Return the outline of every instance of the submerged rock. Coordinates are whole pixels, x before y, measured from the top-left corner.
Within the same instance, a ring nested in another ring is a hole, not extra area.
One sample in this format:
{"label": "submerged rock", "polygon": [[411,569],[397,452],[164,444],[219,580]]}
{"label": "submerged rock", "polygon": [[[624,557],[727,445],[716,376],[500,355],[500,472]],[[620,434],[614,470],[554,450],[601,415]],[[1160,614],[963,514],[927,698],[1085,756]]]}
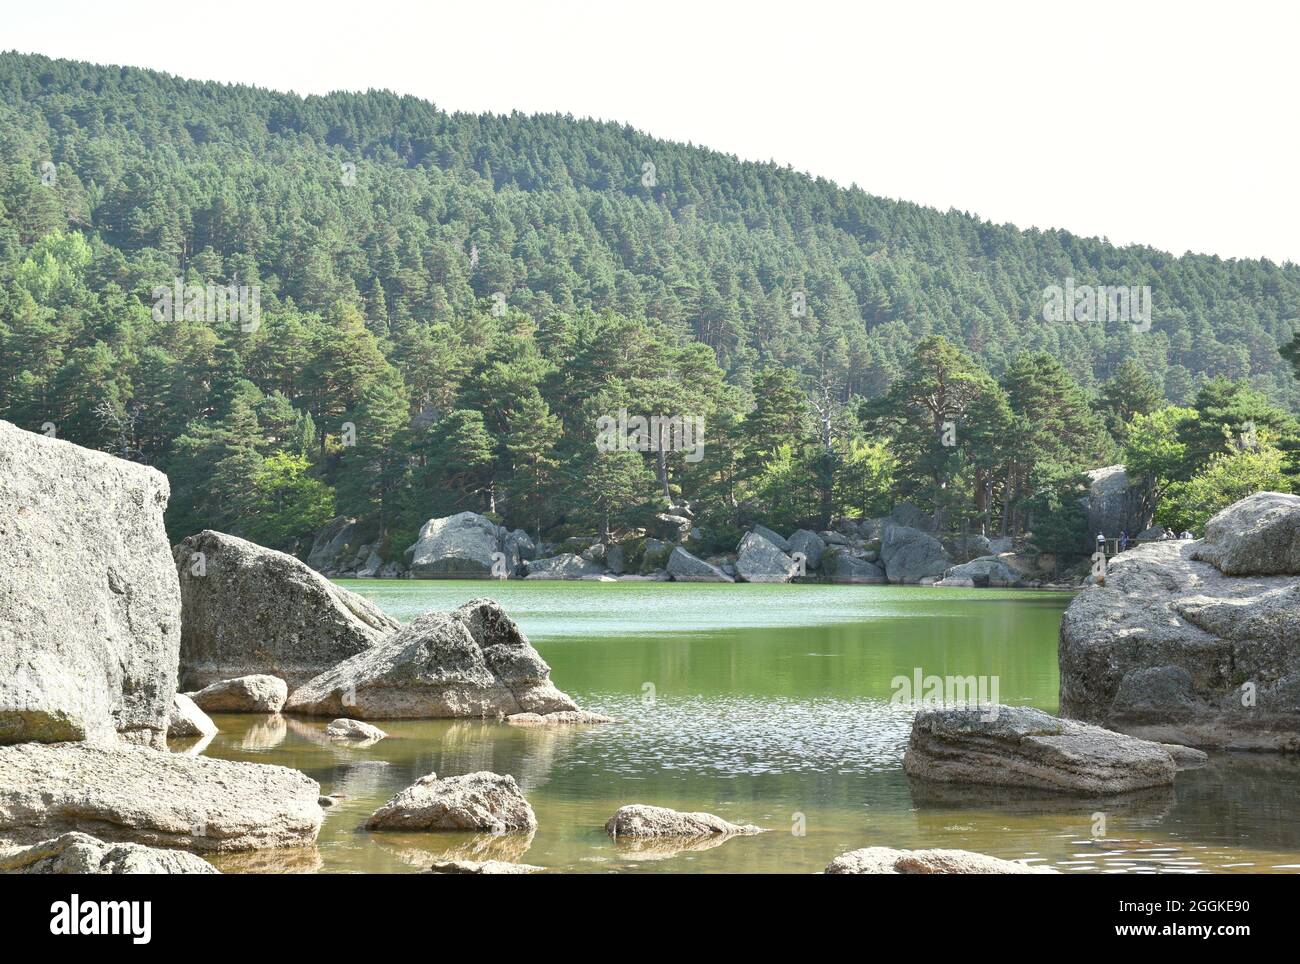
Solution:
{"label": "submerged rock", "polygon": [[702,560],[679,546],[672,550],[665,569],[673,581],[686,582],[734,582],[733,578],[724,573],[720,568]]}
{"label": "submerged rock", "polygon": [[505,874],[528,874],[545,870],[541,866],[500,861],[486,861],[450,860],[435,862],[430,869],[430,873],[445,874],[488,875]]}
{"label": "submerged rock", "polygon": [[605,825],[606,832],[614,838],[631,837],[697,837],[719,835],[749,835],[763,833],[762,827],[733,824],[712,814],[701,812],[680,812],[668,808],[645,805],[626,805],[618,809]]}
{"label": "submerged rock", "polygon": [[283,707],[288,696],[288,687],[284,680],[274,676],[259,674],[216,682],[196,692],[187,694],[196,706],[205,712],[248,713],[278,713]]}
{"label": "submerged rock", "polygon": [[1146,544],[1117,556],[1109,568],[1104,585],[1093,586],[1076,595],[1062,618],[1059,647],[1061,714],[1161,742],[1206,747],[1300,751],[1300,628],[1300,580],[1292,576],[1229,576],[1195,557],[1205,551],[1202,543],[1180,541]]}
{"label": "submerged rock", "polygon": [[1195,769],[1208,764],[1208,754],[1195,748],[1174,744],[1161,744],[1174,761],[1178,770]]}
{"label": "submerged rock", "polygon": [[387,733],[381,729],[366,722],[345,718],[340,718],[332,721],[327,727],[325,733],[331,739],[356,741],[372,744],[387,737]]}
{"label": "submerged rock", "polygon": [[1034,707],[989,706],[922,710],[915,717],[903,766],[908,776],[940,782],[1028,788],[1080,794],[1111,794],[1170,784],[1177,769],[1168,751],[1160,745],[1071,720],[1058,719]]}
{"label": "submerged rock", "polygon": [[174,550],[183,603],[180,667],[181,684],[195,690],[219,681],[256,674],[270,674],[285,680],[291,689],[333,665],[372,646],[401,628],[399,623],[360,596],[334,584],[293,557],[223,533],[208,530],[183,540]]}
{"label": "submerged rock", "polygon": [[542,714],[578,710],[577,705],[550,682],[549,668],[509,616],[493,600],[477,599],[450,613],[433,612],[422,615],[391,639],[336,666],[294,691],[286,707],[288,712],[370,719],[465,717],[503,717],[525,712]]}
{"label": "submerged rock", "polygon": [[561,711],[544,714],[530,713],[518,713],[506,717],[506,722],[512,725],[528,727],[585,724],[601,724],[617,722],[615,718],[597,713],[580,710],[576,711]]}
{"label": "submerged rock", "polygon": [[167,478],[154,469],[20,429],[0,420],[0,742],[124,741],[163,748],[175,686],[175,670],[180,637],[180,597],[162,517],[170,493]]}
{"label": "submerged rock", "polygon": [[840,854],[827,867],[824,873],[831,874],[1053,874],[1059,872],[1053,868],[1006,860],[964,850],[940,849],[904,850],[882,847],[871,847]]}
{"label": "submerged rock", "polygon": [[206,738],[214,736],[219,732],[212,720],[186,694],[176,693],[173,699],[173,707],[169,717],[167,736],[171,738]]}
{"label": "submerged rock", "polygon": [[781,549],[758,532],[756,527],[755,531],[745,534],[738,546],[735,567],[738,576],[745,582],[758,583],[788,583],[798,572],[798,565]]}
{"label": "submerged rock", "polygon": [[0,874],[215,874],[220,872],[208,862],[193,854],[176,850],[168,850],[131,843],[107,843],[85,833],[71,832],[30,846],[0,850]]}
{"label": "submerged rock", "polygon": [[320,826],[319,785],[300,772],[285,767],[186,756],[133,747],[106,747],[87,743],[27,744],[0,748],[0,836],[20,842],[36,842],[73,831],[91,832],[101,840],[186,849],[204,853],[306,845],[314,841]]}
{"label": "submerged rock", "polygon": [[432,772],[396,795],[372,814],[365,826],[370,830],[434,831],[471,830],[492,833],[536,830],[536,816],[512,776],[484,771],[440,779]]}
{"label": "submerged rock", "polygon": [[1222,573],[1230,576],[1300,574],[1300,496],[1273,492],[1260,492],[1239,501],[1219,512],[1206,523],[1204,539],[1193,549],[1192,558],[1211,563]]}

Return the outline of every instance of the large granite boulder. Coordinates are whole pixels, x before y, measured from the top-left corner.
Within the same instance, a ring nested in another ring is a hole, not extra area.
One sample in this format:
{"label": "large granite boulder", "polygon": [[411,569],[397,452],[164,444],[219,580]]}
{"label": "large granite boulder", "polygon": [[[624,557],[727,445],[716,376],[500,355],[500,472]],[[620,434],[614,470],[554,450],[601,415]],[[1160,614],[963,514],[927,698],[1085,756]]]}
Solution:
{"label": "large granite boulder", "polygon": [[217,735],[218,728],[202,709],[197,706],[189,696],[178,692],[173,699],[173,706],[169,718],[167,736],[180,739],[195,738],[207,738]]}
{"label": "large granite boulder", "polygon": [[789,552],[792,556],[796,553],[803,553],[806,571],[816,570],[820,567],[822,558],[827,548],[826,542],[816,533],[809,530],[799,529],[794,532],[788,540]]}
{"label": "large granite boulder", "polygon": [[211,864],[196,855],[178,850],[168,850],[131,843],[106,843],[86,833],[70,832],[36,844],[0,850],[0,874],[47,874],[52,875],[75,874],[213,874],[220,873]]}
{"label": "large granite boulder", "polygon": [[900,584],[916,584],[928,579],[937,580],[952,566],[952,560],[938,539],[913,527],[897,525],[887,525],[883,531],[880,554],[889,582]]}
{"label": "large granite boulder", "polygon": [[883,535],[883,529],[891,525],[916,529],[926,532],[932,531],[934,527],[933,516],[910,502],[905,501],[897,504],[885,518],[880,521],[880,530]]}
{"label": "large granite boulder", "polygon": [[492,833],[523,832],[536,830],[537,821],[534,811],[520,790],[513,776],[483,771],[440,779],[431,772],[396,795],[371,815],[366,824],[368,830],[401,831],[475,831]]}
{"label": "large granite boulder", "polygon": [[1103,585],[1093,585],[1076,596],[1062,618],[1059,643],[1061,714],[1154,740],[1191,746],[1300,751],[1300,580],[1293,576],[1229,576],[1195,557],[1205,551],[1202,542],[1173,541],[1147,544],[1119,555],[1111,562]]}
{"label": "large granite boulder", "polygon": [[599,576],[605,572],[605,566],[571,553],[565,553],[552,557],[528,562],[526,578],[536,580],[579,580],[591,576]]}
{"label": "large granite boulder", "polygon": [[952,567],[945,571],[943,579],[935,584],[941,586],[990,587],[1010,587],[1023,584],[1021,574],[997,556],[986,556]]}
{"label": "large granite boulder", "polygon": [[1089,795],[1113,794],[1172,784],[1176,767],[1171,755],[1161,745],[1071,720],[1058,719],[1034,707],[996,705],[922,710],[915,716],[903,767],[908,776],[944,783],[1023,788]]}
{"label": "large granite boulder", "polygon": [[180,638],[180,595],[162,517],[170,493],[167,478],[154,469],[30,432],[0,420],[0,742],[91,740],[165,746]]}
{"label": "large granite boulder", "polygon": [[640,570],[640,574],[648,574],[664,570],[675,547],[669,543],[647,536],[642,544]]}
{"label": "large granite boulder", "polygon": [[417,540],[407,551],[409,573],[412,578],[485,578],[493,575],[494,554],[501,552],[500,529],[485,516],[466,511],[449,517],[429,519],[421,529]]}
{"label": "large granite boulder", "polygon": [[633,837],[690,837],[748,835],[763,833],[762,828],[752,825],[740,825],[731,823],[713,814],[701,812],[682,812],[662,807],[643,805],[626,805],[618,809],[605,825],[606,832],[614,838]]}
{"label": "large granite boulder", "polygon": [[1149,503],[1145,486],[1131,484],[1123,464],[1095,468],[1084,473],[1089,483],[1088,494],[1084,500],[1087,516],[1087,537],[1080,549],[1091,551],[1096,534],[1100,532],[1111,538],[1115,538],[1125,531],[1132,537],[1148,527],[1151,521]]}
{"label": "large granite boulder", "polygon": [[542,714],[578,710],[577,705],[550,682],[549,668],[509,616],[493,600],[477,599],[452,612],[430,612],[419,617],[390,639],[341,663],[295,690],[287,703],[285,712],[363,719],[435,718],[454,717],[501,718],[523,712]]}
{"label": "large granite boulder", "polygon": [[752,526],[751,533],[766,540],[784,553],[790,552],[790,545],[789,541],[776,532],[760,524],[756,524]]}
{"label": "large granite boulder", "polygon": [[822,571],[825,578],[832,583],[853,584],[883,584],[887,582],[885,570],[878,565],[865,559],[852,555],[847,549],[832,546],[822,557]]}
{"label": "large granite boulder", "polygon": [[513,575],[519,573],[529,561],[536,557],[537,548],[533,540],[524,529],[516,529],[505,534],[501,541],[501,550],[505,556],[509,574]]}
{"label": "large granite boulder", "polygon": [[342,660],[370,647],[400,629],[400,624],[364,598],[333,583],[293,557],[220,532],[207,530],[182,541],[175,549],[175,571],[179,573],[183,608],[180,659],[181,684],[195,690],[231,678],[262,674],[278,676],[292,688]]}
{"label": "large granite boulder", "polygon": [[735,566],[737,574],[742,581],[754,583],[787,583],[798,573],[798,564],[781,549],[758,532],[756,527],[755,531],[746,533],[738,545]]}
{"label": "large granite boulder", "polygon": [[315,839],[321,825],[320,786],[299,771],[283,767],[188,756],[135,747],[111,747],[82,742],[58,744],[28,743],[0,748],[0,837],[16,843],[36,843],[74,830],[91,833],[102,840],[178,848],[206,853],[308,845]]}
{"label": "large granite boulder", "polygon": [[1219,512],[1206,523],[1204,537],[1193,551],[1193,558],[1211,563],[1222,573],[1230,576],[1300,574],[1300,496],[1273,492],[1260,492],[1239,501]]}
{"label": "large granite boulder", "polygon": [[968,851],[947,849],[902,850],[883,847],[870,847],[838,855],[825,869],[826,874],[1045,874],[1060,873],[1053,868],[1006,860]]}
{"label": "large granite boulder", "polygon": [[288,687],[284,680],[276,676],[257,674],[214,683],[194,693],[186,694],[200,710],[210,713],[279,713],[288,696]]}
{"label": "large granite boulder", "polygon": [[700,559],[679,546],[674,548],[667,561],[666,570],[673,581],[684,582],[734,582],[733,578],[725,573],[719,567]]}
{"label": "large granite boulder", "polygon": [[693,524],[690,518],[676,513],[659,513],[654,516],[651,526],[651,535],[667,543],[674,544],[686,541],[689,537]]}

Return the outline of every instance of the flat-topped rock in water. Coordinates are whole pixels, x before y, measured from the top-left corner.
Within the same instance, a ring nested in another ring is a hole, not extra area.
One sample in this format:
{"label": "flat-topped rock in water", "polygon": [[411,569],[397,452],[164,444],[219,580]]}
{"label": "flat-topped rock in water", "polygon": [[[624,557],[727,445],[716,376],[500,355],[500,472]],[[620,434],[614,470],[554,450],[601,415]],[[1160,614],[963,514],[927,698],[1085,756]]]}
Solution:
{"label": "flat-topped rock in water", "polygon": [[1293,575],[1228,577],[1213,565],[1195,558],[1204,551],[1202,543],[1181,541],[1146,544],[1117,556],[1109,566],[1104,585],[1091,586],[1073,599],[1062,619],[1059,645],[1061,714],[1156,741],[1200,747],[1300,751],[1300,648],[1300,580]]}
{"label": "flat-topped rock in water", "polygon": [[219,731],[211,719],[186,694],[176,693],[173,698],[173,707],[169,716],[167,737],[183,739],[196,737],[203,738],[215,736]]}
{"label": "flat-topped rock in water", "polygon": [[935,585],[942,586],[993,587],[1010,587],[1022,585],[1022,576],[1004,561],[995,556],[984,556],[959,565],[953,566],[946,570],[942,579]]}
{"label": "flat-topped rock in water", "polygon": [[561,711],[544,714],[530,713],[518,713],[506,717],[506,722],[511,725],[529,727],[601,724],[618,722],[616,718],[592,712],[578,710],[576,711]]}
{"label": "flat-topped rock in water", "polygon": [[0,850],[0,874],[46,874],[51,875],[74,874],[215,874],[220,872],[208,862],[193,854],[177,850],[170,850],[130,843],[107,843],[85,833],[70,832],[49,840],[28,846]]}
{"label": "flat-topped rock in water", "polygon": [[107,747],[86,743],[43,744],[30,743],[0,748],[0,837],[19,843],[34,843],[72,831],[88,832],[107,842],[129,842],[208,853],[306,845],[314,841],[321,825],[320,786],[299,771],[279,766],[194,757],[133,747]]}
{"label": "flat-topped rock in water", "polygon": [[293,557],[223,533],[207,530],[184,540],[174,549],[175,567],[180,579],[183,613],[180,654],[180,682],[188,689],[201,689],[213,683],[242,676],[270,674],[285,680],[291,689],[337,663],[367,649],[396,632],[401,624],[357,594],[338,586]]}
{"label": "flat-topped rock in water", "polygon": [[835,858],[825,869],[826,874],[1052,874],[1060,872],[1053,868],[1006,860],[964,850],[942,849],[903,850],[884,847],[869,847],[845,853]]}
{"label": "flat-topped rock in water", "polygon": [[477,599],[450,613],[424,613],[393,638],[336,666],[294,691],[286,707],[286,712],[368,719],[468,717],[501,718],[524,712],[543,714],[578,710],[577,705],[550,682],[548,666],[509,616],[493,600]]}
{"label": "flat-topped rock in water", "polygon": [[285,681],[275,676],[260,674],[216,682],[194,693],[186,694],[198,708],[206,712],[245,713],[279,713],[288,698],[288,687]]}
{"label": "flat-topped rock in water", "polygon": [[1273,492],[1260,492],[1241,500],[1222,510],[1205,524],[1205,537],[1193,549],[1192,558],[1211,563],[1225,575],[1234,576],[1257,575],[1300,575],[1300,496]]}
{"label": "flat-topped rock in water", "polygon": [[494,555],[502,551],[502,535],[504,531],[484,516],[468,511],[447,517],[430,519],[422,526],[416,542],[406,550],[411,578],[485,578],[493,575]]}
{"label": "flat-topped rock in water", "polygon": [[365,825],[368,830],[431,831],[470,830],[489,833],[524,832],[535,830],[537,826],[536,816],[512,776],[483,771],[459,776],[440,778],[432,772],[396,795],[373,813]]}
{"label": "flat-topped rock in water", "polygon": [[680,812],[668,808],[645,805],[626,805],[618,809],[605,825],[606,832],[614,838],[631,837],[703,837],[717,835],[751,835],[764,832],[758,826],[734,824],[712,814],[701,812]]}
{"label": "flat-topped rock in water", "polygon": [[1170,755],[1161,745],[1071,720],[1059,719],[1032,707],[985,706],[921,710],[915,717],[903,766],[909,776],[938,782],[1028,788],[1079,794],[1112,794],[1171,784],[1177,767]]}
{"label": "flat-topped rock in water", "polygon": [[163,747],[176,682],[175,671],[180,637],[180,597],[162,518],[170,491],[166,477],[154,469],[20,429],[0,420],[0,744],[30,741],[54,742],[86,739]]}
{"label": "flat-topped rock in water", "polygon": [[346,718],[340,718],[332,721],[326,728],[326,735],[332,739],[361,742],[372,744],[387,737],[387,733],[381,729],[365,722]]}
{"label": "flat-topped rock in water", "polygon": [[534,865],[501,861],[446,860],[435,862],[428,872],[439,874],[485,875],[512,874],[528,874],[542,871],[546,868]]}
{"label": "flat-topped rock in water", "polygon": [[679,546],[674,548],[668,558],[666,570],[673,581],[686,582],[734,582],[733,578],[725,573],[718,567],[698,558]]}
{"label": "flat-topped rock in water", "polygon": [[782,549],[757,532],[757,526],[755,531],[745,534],[738,546],[735,566],[738,577],[745,582],[758,583],[788,583],[798,572],[798,565]]}

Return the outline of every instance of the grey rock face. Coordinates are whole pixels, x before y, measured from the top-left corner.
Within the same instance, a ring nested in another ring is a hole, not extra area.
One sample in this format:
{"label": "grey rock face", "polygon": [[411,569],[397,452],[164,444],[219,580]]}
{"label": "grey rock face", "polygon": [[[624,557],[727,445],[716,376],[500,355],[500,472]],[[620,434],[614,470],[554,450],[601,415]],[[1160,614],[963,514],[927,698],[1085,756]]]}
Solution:
{"label": "grey rock face", "polygon": [[671,544],[685,541],[689,537],[692,526],[691,520],[687,516],[668,513],[660,513],[655,515],[652,526],[652,534],[659,539]]}
{"label": "grey rock face", "polygon": [[464,512],[448,517],[431,519],[421,528],[417,542],[408,549],[409,571],[412,578],[482,578],[492,574],[493,554],[500,551],[498,527],[485,517],[473,512]]}
{"label": "grey rock face", "polygon": [[790,549],[789,541],[773,530],[759,524],[755,524],[751,530],[753,534],[766,540],[784,553],[788,553]]}
{"label": "grey rock face", "polygon": [[550,682],[548,666],[509,617],[493,600],[477,599],[450,613],[432,612],[420,616],[394,637],[333,667],[292,693],[286,712],[368,719],[467,717],[501,718],[521,712],[546,713],[578,710],[577,705]]}
{"label": "grey rock face", "polygon": [[[1112,465],[1091,470],[1085,473],[1089,480],[1089,490],[1085,503],[1088,519],[1088,540],[1094,540],[1099,531],[1112,539],[1122,532],[1127,532],[1131,537],[1150,525],[1151,518],[1144,513],[1142,490],[1131,485],[1124,465]],[[1088,541],[1087,545],[1080,546],[1080,550],[1091,549],[1092,543]]]}
{"label": "grey rock face", "polygon": [[884,527],[891,525],[915,529],[929,533],[933,528],[933,517],[912,503],[904,501],[897,504],[882,522],[882,534]]}
{"label": "grey rock face", "polygon": [[536,816],[512,776],[484,771],[439,779],[432,772],[396,795],[372,814],[365,827],[370,830],[434,831],[469,830],[491,833],[536,830]]}
{"label": "grey rock face", "polygon": [[0,420],[0,742],[92,740],[163,746],[175,683],[175,670],[180,637],[180,596],[162,519],[170,491],[166,477],[153,469],[30,432]]}
{"label": "grey rock face", "polygon": [[805,558],[805,565],[807,570],[816,570],[820,567],[822,558],[827,546],[824,540],[817,534],[808,530],[801,529],[796,531],[789,537],[788,544],[790,553],[802,553]]}
{"label": "grey rock face", "polygon": [[905,850],[882,847],[871,847],[840,854],[827,867],[824,873],[831,874],[1050,874],[1059,872],[1052,868],[1006,860],[968,851],[944,849]]}
{"label": "grey rock face", "polygon": [[174,738],[210,737],[216,735],[218,729],[211,719],[186,694],[176,693],[173,699],[173,707],[169,717],[167,736]]}
{"label": "grey rock face", "polygon": [[609,546],[606,553],[605,562],[610,573],[614,575],[623,575],[626,569],[625,556],[625,550],[621,545],[616,544]]}
{"label": "grey rock face", "polygon": [[700,812],[681,812],[662,807],[643,805],[628,805],[619,808],[605,825],[606,832],[614,838],[631,837],[697,837],[719,835],[750,835],[763,832],[761,828],[751,825],[740,825],[734,824],[712,814]]}
{"label": "grey rock face", "polygon": [[734,582],[733,578],[724,573],[720,568],[698,558],[679,546],[674,549],[668,559],[666,570],[673,581],[688,582]]}
{"label": "grey rock face", "polygon": [[735,567],[737,575],[745,582],[758,583],[787,583],[798,573],[798,566],[787,554],[758,532],[756,527],[755,531],[745,534],[738,546]]}
{"label": "grey rock face", "polygon": [[1262,492],[1250,496],[1222,510],[1206,523],[1204,539],[1193,550],[1193,558],[1211,563],[1224,574],[1229,576],[1300,574],[1300,496],[1271,492]]}
{"label": "grey rock face", "polygon": [[664,569],[674,548],[672,545],[654,538],[646,538],[644,542],[640,571],[643,575]]}
{"label": "grey rock face", "polygon": [[180,666],[181,684],[193,690],[240,676],[267,674],[281,677],[291,689],[332,665],[376,644],[400,628],[400,624],[361,596],[336,585],[295,558],[210,529],[185,539],[174,549],[175,571],[179,573],[183,607]]}
{"label": "grey rock face", "polygon": [[524,529],[517,529],[506,534],[501,541],[501,550],[506,558],[509,574],[513,575],[521,572],[525,565],[537,556],[537,548],[533,540]]}
{"label": "grey rock face", "polygon": [[167,850],[130,843],[106,843],[85,833],[72,832],[29,846],[0,851],[0,874],[213,874],[220,873],[211,864],[199,857],[183,851]]}
{"label": "grey rock face", "polygon": [[916,584],[927,578],[940,579],[952,564],[952,560],[939,541],[932,536],[915,528],[896,525],[885,526],[882,538],[881,556],[889,583]]}
{"label": "grey rock face", "polygon": [[1229,576],[1197,558],[1200,543],[1179,541],[1147,544],[1119,555],[1109,567],[1104,584],[1090,587],[1075,597],[1062,619],[1059,645],[1061,714],[1161,742],[1221,748],[1300,750],[1300,655],[1294,641],[1300,637],[1300,580],[1290,576]]}
{"label": "grey rock face", "polygon": [[993,555],[991,541],[985,536],[978,534],[956,535],[943,541],[944,548],[956,560],[965,563],[988,556]]}
{"label": "grey rock face", "polygon": [[288,698],[288,687],[284,680],[274,676],[259,674],[235,678],[214,683],[197,692],[187,694],[198,708],[207,712],[244,713],[279,713]]}
{"label": "grey rock face", "polygon": [[924,709],[915,717],[903,766],[909,776],[938,782],[1026,788],[1081,794],[1114,794],[1173,783],[1176,767],[1169,753],[1161,745],[1074,721],[1058,719],[1031,707],[996,707]]}
{"label": "grey rock face", "polygon": [[822,572],[831,583],[860,584],[882,584],[887,582],[885,571],[875,563],[851,555],[846,551],[838,547],[831,547],[822,558]]}
{"label": "grey rock face", "polygon": [[1008,587],[1020,585],[1022,581],[1019,573],[996,556],[986,556],[947,569],[939,586],[964,585],[979,587]]}
{"label": "grey rock face", "polygon": [[130,842],[206,853],[310,845],[320,828],[319,785],[300,772],[283,767],[179,755],[136,747],[109,747],[84,743],[46,744],[30,743],[0,748],[0,836],[18,843],[35,843],[72,831],[89,832],[107,842]]}
{"label": "grey rock face", "polygon": [[328,574],[335,574],[347,565],[348,561],[355,556],[358,548],[358,531],[355,518],[339,516],[327,523],[317,534],[306,561],[308,566],[316,571]]}
{"label": "grey rock face", "polygon": [[604,566],[571,553],[565,553],[559,555],[527,563],[527,578],[537,580],[579,580],[589,576],[597,576],[603,574],[605,570]]}

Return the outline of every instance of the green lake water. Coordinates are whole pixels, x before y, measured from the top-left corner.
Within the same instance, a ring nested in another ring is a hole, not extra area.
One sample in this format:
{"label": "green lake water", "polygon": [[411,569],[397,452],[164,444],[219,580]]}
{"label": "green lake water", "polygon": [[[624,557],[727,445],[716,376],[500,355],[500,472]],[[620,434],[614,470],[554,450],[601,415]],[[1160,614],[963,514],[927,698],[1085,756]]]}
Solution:
{"label": "green lake water", "polygon": [[[529,729],[476,721],[379,721],[390,737],[366,749],[333,743],[323,736],[326,719],[214,715],[221,732],[202,752],[222,758],[281,764],[301,769],[342,800],[329,810],[316,848],[215,858],[227,872],[418,872],[440,859],[505,859],[571,872],[817,872],[840,852],[868,846],[961,848],[1083,872],[1300,871],[1300,760],[1270,755],[1216,754],[1206,768],[1180,773],[1175,788],[1118,800],[1020,799],[917,785],[900,769],[913,709],[891,702],[893,678],[914,675],[996,677],[1000,702],[1057,710],[1057,628],[1068,594],[875,586],[643,584],[357,580],[344,582],[404,622],[429,609],[449,609],[479,595],[499,599],[548,661],[556,684],[586,708],[621,718],[615,725]],[[513,774],[538,814],[539,828],[532,836],[447,833],[371,833],[360,829],[372,810],[429,771],[448,776],[479,770]],[[602,828],[617,807],[631,802],[709,811],[736,822],[758,824],[771,832],[694,849],[614,843]]]}

